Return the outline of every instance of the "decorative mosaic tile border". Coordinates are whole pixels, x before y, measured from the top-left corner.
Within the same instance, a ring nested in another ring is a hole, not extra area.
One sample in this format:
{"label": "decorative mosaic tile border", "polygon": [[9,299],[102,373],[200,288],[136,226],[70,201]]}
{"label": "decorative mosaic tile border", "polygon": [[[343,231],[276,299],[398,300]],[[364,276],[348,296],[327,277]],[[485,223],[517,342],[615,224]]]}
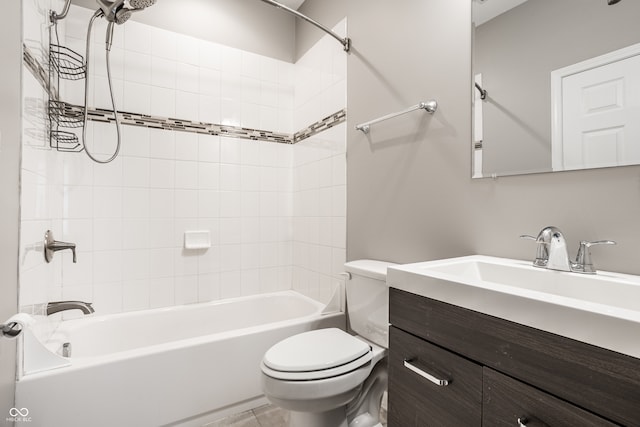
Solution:
{"label": "decorative mosaic tile border", "polygon": [[346,121],[346,108],[339,111],[317,122],[298,132],[293,135],[293,143],[297,143],[312,136],[329,129],[345,121]]}
{"label": "decorative mosaic tile border", "polygon": [[[218,124],[215,124],[126,112],[118,112],[121,124],[159,129],[214,135],[236,138],[290,144],[295,144],[346,121],[346,109],[343,109],[324,118],[293,134],[281,133],[263,130]],[[23,45],[23,60],[25,64],[44,89],[48,91],[55,108],[50,108],[50,113],[56,114],[54,121],[68,127],[77,127],[82,125],[81,123],[84,111],[84,107],[57,100],[58,95],[54,88],[49,89],[48,73],[31,53],[27,47]],[[102,109],[88,109],[88,120],[100,122],[114,122],[113,111]]]}

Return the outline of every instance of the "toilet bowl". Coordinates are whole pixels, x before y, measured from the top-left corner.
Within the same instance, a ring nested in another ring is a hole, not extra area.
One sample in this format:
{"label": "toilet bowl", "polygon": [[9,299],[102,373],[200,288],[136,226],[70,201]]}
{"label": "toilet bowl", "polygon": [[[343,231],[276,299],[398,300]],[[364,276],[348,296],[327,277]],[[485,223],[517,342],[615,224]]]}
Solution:
{"label": "toilet bowl", "polygon": [[353,335],[336,328],[314,330],[286,338],[273,346],[266,352],[261,363],[263,392],[272,403],[290,411],[290,427],[370,427],[379,426],[379,412],[382,396],[387,386],[386,356],[388,344],[388,288],[386,284],[386,268],[392,263],[369,260],[361,260],[345,264],[345,269],[350,275],[347,285],[347,310],[350,315],[350,326],[358,335]]}

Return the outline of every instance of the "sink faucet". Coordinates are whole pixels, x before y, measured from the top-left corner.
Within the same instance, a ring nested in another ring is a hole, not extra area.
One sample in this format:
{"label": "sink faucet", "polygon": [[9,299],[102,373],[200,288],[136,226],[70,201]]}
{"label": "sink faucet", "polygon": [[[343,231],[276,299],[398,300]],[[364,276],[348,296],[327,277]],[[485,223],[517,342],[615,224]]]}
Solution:
{"label": "sink faucet", "polygon": [[570,261],[565,238],[562,232],[557,227],[549,226],[542,229],[537,237],[526,235],[519,236],[522,238],[532,240],[537,243],[537,251],[536,258],[533,262],[534,266],[544,268],[561,271],[573,272],[591,274],[597,273],[592,262],[589,247],[602,244],[613,245],[617,243],[609,240],[595,241],[581,241],[575,263]]}
{"label": "sink faucet", "polygon": [[48,302],[46,312],[47,316],[51,315],[55,313],[67,310],[78,309],[82,311],[85,315],[90,314],[95,312],[92,306],[92,303],[90,303],[79,301],[58,301],[54,302]]}

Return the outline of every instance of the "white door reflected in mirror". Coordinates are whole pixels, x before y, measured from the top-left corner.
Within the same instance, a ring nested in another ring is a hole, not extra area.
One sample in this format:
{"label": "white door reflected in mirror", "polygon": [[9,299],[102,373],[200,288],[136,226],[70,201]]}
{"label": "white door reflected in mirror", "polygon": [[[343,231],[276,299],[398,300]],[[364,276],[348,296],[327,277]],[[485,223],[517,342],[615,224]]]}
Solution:
{"label": "white door reflected in mirror", "polygon": [[554,170],[567,170],[636,164],[640,162],[640,105],[640,44],[559,70],[552,73],[553,89],[552,99],[555,104],[552,109],[560,113],[553,125],[552,149]]}

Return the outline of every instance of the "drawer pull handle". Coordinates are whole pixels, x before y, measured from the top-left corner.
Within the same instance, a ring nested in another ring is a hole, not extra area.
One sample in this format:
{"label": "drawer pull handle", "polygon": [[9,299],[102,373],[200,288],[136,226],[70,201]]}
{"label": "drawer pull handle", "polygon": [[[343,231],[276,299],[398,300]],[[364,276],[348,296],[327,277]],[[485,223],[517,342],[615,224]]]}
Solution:
{"label": "drawer pull handle", "polygon": [[433,383],[439,386],[445,386],[449,385],[450,381],[449,380],[439,379],[410,363],[411,360],[404,359],[404,366],[413,372],[428,380]]}
{"label": "drawer pull handle", "polygon": [[526,427],[529,420],[525,417],[520,417],[517,419],[518,425],[518,427]]}

